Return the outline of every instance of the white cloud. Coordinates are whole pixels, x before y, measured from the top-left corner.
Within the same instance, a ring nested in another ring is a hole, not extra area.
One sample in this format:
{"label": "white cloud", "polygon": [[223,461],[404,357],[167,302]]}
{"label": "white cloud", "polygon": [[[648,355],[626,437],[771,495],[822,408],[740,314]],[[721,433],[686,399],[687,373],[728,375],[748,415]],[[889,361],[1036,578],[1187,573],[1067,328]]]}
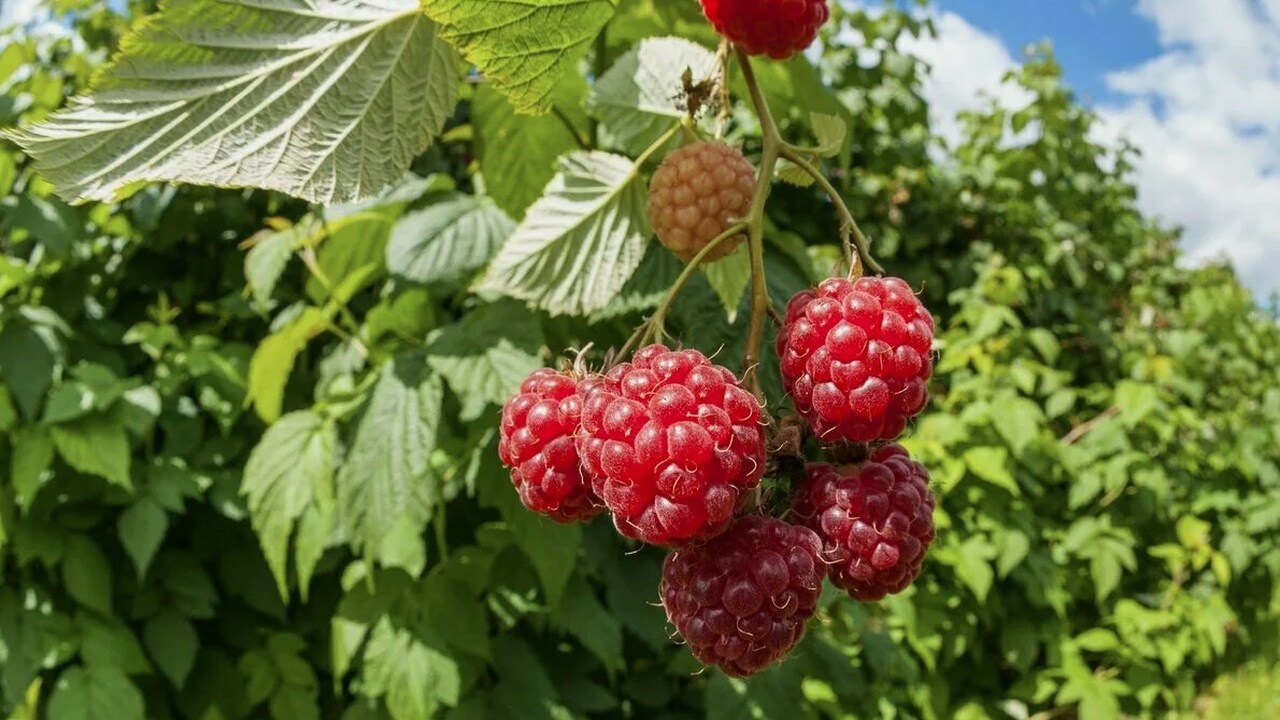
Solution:
{"label": "white cloud", "polygon": [[1137,177],[1143,208],[1170,223],[1185,227],[1184,244],[1191,262],[1228,258],[1250,287],[1261,295],[1280,290],[1280,0],[1140,0],[1137,11],[1156,25],[1162,54],[1138,66],[1115,72],[1107,78],[1108,85],[1122,100],[1100,108],[1109,135],[1125,135],[1143,150]]}
{"label": "white cloud", "polygon": [[48,13],[41,5],[41,0],[0,0],[0,28],[7,27],[11,25],[25,25],[29,22],[47,17]]}

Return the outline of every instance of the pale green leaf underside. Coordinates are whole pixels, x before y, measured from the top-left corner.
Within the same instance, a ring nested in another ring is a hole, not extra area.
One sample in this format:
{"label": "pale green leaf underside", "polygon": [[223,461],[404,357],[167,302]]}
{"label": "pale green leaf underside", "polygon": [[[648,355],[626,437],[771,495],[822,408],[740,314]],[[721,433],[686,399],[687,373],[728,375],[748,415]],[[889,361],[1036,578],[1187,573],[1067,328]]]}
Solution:
{"label": "pale green leaf underside", "polygon": [[637,173],[631,159],[603,152],[576,152],[562,158],[559,172],[495,258],[480,286],[523,299],[554,314],[585,315],[604,308],[626,283],[643,258],[649,229],[645,211],[645,186],[636,180]]}
{"label": "pale green leaf underside", "polygon": [[440,35],[459,49],[468,61],[482,69],[491,83],[510,100],[519,113],[539,113],[550,109],[550,95],[561,75],[583,56],[587,48],[615,12],[616,0],[425,0],[423,6],[428,16],[440,25]]}
{"label": "pale green leaf underside", "polygon": [[680,38],[664,37],[643,40],[615,62],[593,87],[587,104],[592,113],[601,119],[620,144],[632,152],[639,153],[660,137],[685,112],[679,99],[683,88],[683,76],[687,69],[695,82],[711,78],[716,69],[715,55],[704,47]]}
{"label": "pale green leaf underside", "polygon": [[273,189],[326,205],[371,197],[403,175],[413,157],[426,148],[455,107],[457,86],[456,53],[435,35],[437,27],[420,12],[417,0],[174,0],[126,39],[114,64],[99,77],[91,94],[73,99],[68,108],[37,125],[6,133],[36,160],[36,168],[55,185],[60,196],[73,201],[115,199],[136,182],[159,181]]}

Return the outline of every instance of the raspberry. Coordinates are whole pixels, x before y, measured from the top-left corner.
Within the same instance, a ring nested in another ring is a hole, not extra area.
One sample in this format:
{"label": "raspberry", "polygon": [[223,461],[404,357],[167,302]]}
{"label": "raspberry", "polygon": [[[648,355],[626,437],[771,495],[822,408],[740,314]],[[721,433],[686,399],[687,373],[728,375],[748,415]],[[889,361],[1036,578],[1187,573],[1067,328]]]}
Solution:
{"label": "raspberry", "polygon": [[819,29],[829,18],[829,11],[825,0],[701,0],[705,15],[717,31],[751,55],[768,55],[776,59],[785,59],[810,46],[816,37]]}
{"label": "raspberry", "polygon": [[664,563],[660,594],[669,619],[688,644],[693,656],[706,665],[718,665],[728,675],[739,677],[750,676],[784,657],[801,639],[819,600],[824,567],[819,556],[821,541],[813,531],[772,518],[753,515],[742,518],[721,535],[703,545],[671,552]]}
{"label": "raspberry", "polygon": [[935,499],[928,487],[928,474],[924,467],[911,459],[904,448],[895,444],[877,449],[870,459],[846,472],[824,463],[812,463],[807,466],[807,477],[793,498],[793,511],[802,524],[814,530],[824,542],[823,558],[829,566],[832,582],[859,601],[875,601],[903,590],[918,577],[924,557],[935,536],[933,517]]}
{"label": "raspberry", "polygon": [[590,519],[605,509],[591,491],[576,448],[575,437],[582,408],[582,398],[578,391],[578,383],[570,376],[544,367],[531,374],[522,384],[518,392],[503,407],[500,429],[499,455],[503,463],[510,468],[512,481],[525,507],[561,523]]}
{"label": "raspberry", "polygon": [[[648,208],[649,218],[659,241],[687,263],[711,241],[724,232],[734,220],[741,219],[747,212],[754,189],[755,170],[740,151],[722,142],[706,141],[685,146],[670,153],[656,171],[651,181]],[[722,241],[707,256],[703,262],[714,261],[728,255],[747,238],[744,233]]]}
{"label": "raspberry", "polygon": [[927,382],[932,372],[933,319],[904,281],[898,278],[865,277],[853,282],[840,278],[827,279],[814,290],[800,291],[788,304],[786,320],[776,342],[783,383],[797,410],[821,440],[832,443],[842,440],[860,442],[897,439],[909,419],[922,411],[928,401]]}
{"label": "raspberry", "polygon": [[717,366],[696,350],[671,351],[663,345],[651,345],[636,352],[631,362],[618,365],[606,375],[583,383],[584,402],[578,448],[596,493],[613,513],[615,526],[622,535],[656,545],[677,546],[711,537],[723,531],[763,475],[765,457],[760,405],[727,368]]}

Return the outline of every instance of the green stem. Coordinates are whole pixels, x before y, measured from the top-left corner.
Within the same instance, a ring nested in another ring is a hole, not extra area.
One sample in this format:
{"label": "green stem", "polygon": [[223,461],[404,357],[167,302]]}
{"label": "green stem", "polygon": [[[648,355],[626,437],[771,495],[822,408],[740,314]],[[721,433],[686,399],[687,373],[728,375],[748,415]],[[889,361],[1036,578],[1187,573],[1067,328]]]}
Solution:
{"label": "green stem", "polygon": [[864,268],[875,273],[883,275],[885,271],[870,254],[869,241],[860,229],[838,190],[834,186],[819,170],[795,149],[784,145],[782,149],[782,156],[791,161],[807,173],[830,198],[835,206],[841,221],[842,236],[846,236],[846,247],[850,236]]}
{"label": "green stem", "polygon": [[740,221],[733,224],[718,236],[713,239],[692,258],[683,270],[649,319],[630,337],[618,353],[619,358],[625,357],[645,340],[656,332],[659,338],[664,334],[663,328],[667,314],[675,300],[712,251],[723,242],[747,230],[747,222]]}
{"label": "green stem", "polygon": [[771,304],[768,295],[765,272],[763,235],[766,202],[779,157],[785,145],[760,88],[749,58],[740,48],[736,48],[739,63],[755,109],[761,125],[763,146],[759,171],[748,217],[748,237],[751,271],[751,312],[746,346],[743,363],[744,381],[763,403],[765,399],[759,382],[757,369],[765,319]]}

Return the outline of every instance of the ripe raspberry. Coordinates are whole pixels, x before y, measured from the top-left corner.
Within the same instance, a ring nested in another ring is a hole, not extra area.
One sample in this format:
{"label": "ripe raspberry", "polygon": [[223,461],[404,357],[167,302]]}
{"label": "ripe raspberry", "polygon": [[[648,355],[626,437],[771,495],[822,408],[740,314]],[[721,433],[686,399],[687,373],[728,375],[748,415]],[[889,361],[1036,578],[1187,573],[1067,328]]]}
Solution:
{"label": "ripe raspberry", "polygon": [[739,677],[752,675],[784,657],[802,638],[819,599],[824,568],[819,556],[821,541],[813,531],[773,518],[754,515],[742,518],[720,536],[703,545],[673,552],[665,559],[660,593],[668,618],[688,644],[693,656],[706,665],[718,665],[728,675]]}
{"label": "ripe raspberry", "polygon": [[879,448],[868,461],[844,471],[824,463],[812,463],[807,466],[807,477],[793,497],[793,511],[801,523],[817,532],[824,544],[823,559],[827,562],[833,583],[859,601],[875,601],[903,590],[918,577],[927,550],[935,536],[933,514],[935,499],[928,487],[928,474],[924,467],[911,459],[904,448],[895,444]]}
{"label": "ripe raspberry", "polygon": [[802,290],[788,304],[786,320],[776,342],[783,382],[799,413],[823,442],[891,440],[900,436],[908,420],[923,410],[928,400],[927,383],[932,371],[933,318],[900,278],[865,277],[853,282],[840,278],[827,279],[814,290]]}
{"label": "ripe raspberry", "polygon": [[543,367],[531,374],[522,384],[518,393],[504,405],[500,427],[499,457],[511,471],[512,481],[525,507],[561,523],[590,519],[605,509],[593,494],[575,445],[575,436],[582,408],[582,398],[578,391],[578,384],[571,376]]}
{"label": "ripe raspberry", "polygon": [[810,46],[816,37],[819,29],[829,18],[829,11],[825,0],[701,0],[705,15],[718,32],[752,55],[768,55],[776,59],[785,59]]}
{"label": "ripe raspberry", "polygon": [[711,537],[723,531],[763,475],[765,455],[760,406],[727,368],[717,366],[696,350],[671,351],[660,344],[637,350],[630,363],[619,364],[606,375],[583,383],[584,404],[578,448],[596,494],[614,514],[614,524],[622,535],[654,544],[676,546]]}
{"label": "ripe raspberry", "polygon": [[[746,215],[754,188],[755,170],[739,150],[719,141],[706,141],[685,146],[670,153],[656,171],[651,181],[648,208],[649,218],[659,241],[687,263],[711,241],[725,231],[733,221]],[[713,261],[727,256],[746,239],[745,233],[723,240],[703,261]]]}

